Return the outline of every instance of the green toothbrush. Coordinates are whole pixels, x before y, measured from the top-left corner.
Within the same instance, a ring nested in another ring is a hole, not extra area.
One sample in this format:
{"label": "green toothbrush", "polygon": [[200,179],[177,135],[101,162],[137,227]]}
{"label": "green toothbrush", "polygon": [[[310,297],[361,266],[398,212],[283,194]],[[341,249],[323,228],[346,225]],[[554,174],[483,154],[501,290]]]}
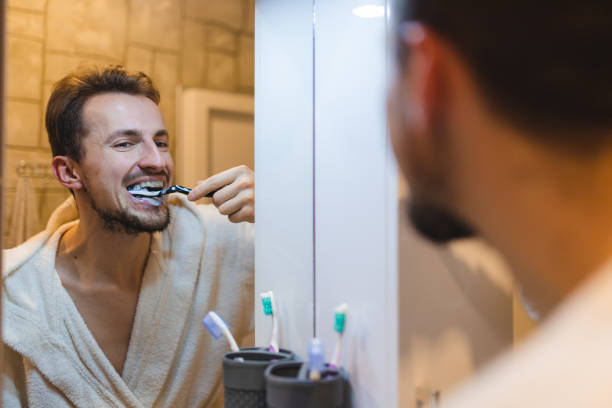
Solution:
{"label": "green toothbrush", "polygon": [[273,324],[272,333],[270,344],[267,349],[272,352],[279,352],[278,329],[277,313],[275,304],[274,299],[273,292],[269,291],[260,294],[262,301],[264,312],[264,314],[268,316],[272,316],[272,320]]}

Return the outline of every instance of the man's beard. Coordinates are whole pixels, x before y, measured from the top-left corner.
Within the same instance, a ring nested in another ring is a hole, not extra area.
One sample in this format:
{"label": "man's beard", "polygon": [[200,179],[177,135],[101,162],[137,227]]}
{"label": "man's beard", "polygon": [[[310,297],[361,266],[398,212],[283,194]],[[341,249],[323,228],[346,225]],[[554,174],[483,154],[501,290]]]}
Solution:
{"label": "man's beard", "polygon": [[413,196],[408,201],[407,210],[410,220],[417,230],[421,234],[435,243],[442,244],[458,239],[475,237],[476,233],[470,226],[449,210],[422,199],[417,196]]}
{"label": "man's beard", "polygon": [[452,190],[450,180],[453,170],[450,166],[454,162],[452,148],[449,144],[451,132],[444,109],[440,107],[437,112],[436,120],[432,121],[432,125],[430,137],[434,154],[429,155],[436,160],[435,165],[426,162],[423,156],[416,153],[417,149],[411,149],[408,158],[414,180],[412,191],[406,208],[410,220],[418,232],[435,243],[444,244],[457,239],[470,238],[476,236],[476,231],[448,207],[440,204],[442,197],[447,197]]}
{"label": "man's beard", "polygon": [[144,232],[151,233],[161,231],[167,228],[171,220],[169,209],[165,203],[157,209],[162,213],[161,217],[152,219],[144,220],[124,209],[114,210],[109,210],[103,209],[97,206],[90,192],[86,191],[87,196],[91,206],[103,222],[103,226],[106,231],[123,233],[133,235]]}

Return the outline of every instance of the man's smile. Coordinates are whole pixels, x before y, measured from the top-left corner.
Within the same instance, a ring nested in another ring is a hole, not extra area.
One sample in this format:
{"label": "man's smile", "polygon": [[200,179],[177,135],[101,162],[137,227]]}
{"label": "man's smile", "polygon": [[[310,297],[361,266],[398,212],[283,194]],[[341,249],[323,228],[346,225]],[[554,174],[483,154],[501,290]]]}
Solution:
{"label": "man's smile", "polygon": [[132,184],[127,187],[127,190],[130,194],[133,201],[140,204],[147,204],[154,207],[159,207],[163,202],[164,198],[160,196],[161,197],[148,197],[140,196],[135,193],[142,190],[153,191],[158,191],[164,188],[164,183],[160,180],[147,180],[138,183]]}

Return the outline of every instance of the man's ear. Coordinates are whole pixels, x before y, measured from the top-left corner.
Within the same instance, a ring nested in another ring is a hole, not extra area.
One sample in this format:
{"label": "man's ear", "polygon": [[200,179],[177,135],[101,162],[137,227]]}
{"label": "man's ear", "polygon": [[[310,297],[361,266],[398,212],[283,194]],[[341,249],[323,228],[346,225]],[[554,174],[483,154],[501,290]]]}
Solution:
{"label": "man's ear", "polygon": [[441,68],[441,45],[437,35],[420,23],[411,23],[406,25],[401,38],[409,52],[408,65],[404,68],[405,76],[409,78],[403,85],[409,88],[404,90],[410,96],[409,109],[405,114],[409,115],[408,120],[412,123],[416,130],[425,133],[429,130],[436,119],[437,112],[440,108],[441,99],[444,83]]}
{"label": "man's ear", "polygon": [[82,188],[83,186],[81,175],[80,168],[76,162],[67,156],[55,156],[52,161],[52,170],[57,180],[65,187],[74,191]]}

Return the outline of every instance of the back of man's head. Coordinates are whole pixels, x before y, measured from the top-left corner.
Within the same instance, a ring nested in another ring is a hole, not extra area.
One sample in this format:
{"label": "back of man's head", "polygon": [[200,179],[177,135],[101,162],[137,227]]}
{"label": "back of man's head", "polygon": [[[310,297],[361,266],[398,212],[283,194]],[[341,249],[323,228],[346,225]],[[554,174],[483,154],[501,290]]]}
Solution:
{"label": "back of man's head", "polygon": [[612,128],[612,53],[610,49],[612,42],[612,0],[409,0],[401,17],[402,21],[414,21],[422,23],[452,45],[465,60],[486,99],[486,103],[504,117],[516,124],[534,130],[534,134],[548,135],[580,148],[593,147],[607,142],[607,130]]}
{"label": "back of man's head", "polygon": [[69,74],[55,84],[47,106],[46,117],[46,127],[53,156],[67,156],[78,162],[82,156],[82,152],[80,139],[86,132],[82,116],[83,107],[88,98],[103,93],[117,92],[144,96],[159,104],[160,98],[159,93],[148,76],[142,72],[131,73],[119,66],[111,66],[104,69],[88,68],[82,69]]}

